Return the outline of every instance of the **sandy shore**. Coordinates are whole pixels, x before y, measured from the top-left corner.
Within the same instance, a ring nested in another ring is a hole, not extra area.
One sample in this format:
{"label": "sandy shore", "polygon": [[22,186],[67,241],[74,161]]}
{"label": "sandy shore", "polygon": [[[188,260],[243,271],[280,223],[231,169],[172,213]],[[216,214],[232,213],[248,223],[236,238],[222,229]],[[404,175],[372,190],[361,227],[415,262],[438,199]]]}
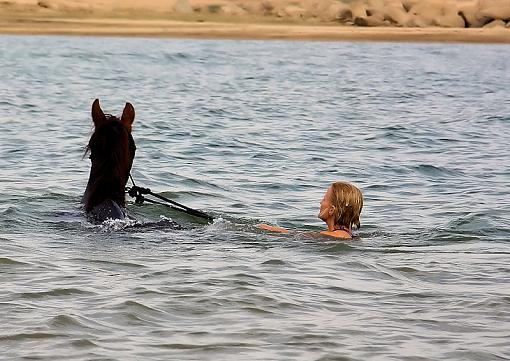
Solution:
{"label": "sandy shore", "polygon": [[71,18],[49,19],[6,19],[0,19],[0,33],[6,34],[59,35],[119,36],[164,37],[187,38],[222,39],[280,39],[342,41],[385,41],[450,42],[493,43],[510,43],[510,31],[494,29],[397,28],[364,28],[344,26],[280,24],[225,23],[213,22],[192,22],[172,20],[139,20],[117,19],[75,19]]}
{"label": "sandy shore", "polygon": [[99,19],[53,18],[31,19],[0,19],[0,33],[7,34],[60,35],[117,36],[163,37],[190,38],[223,39],[281,39],[339,41],[387,41],[430,42],[461,42],[484,43],[510,43],[510,31],[495,29],[458,29],[436,28],[365,28],[345,26],[281,24],[228,23],[212,22],[195,22],[171,20],[147,20],[111,19],[105,18]]}
{"label": "sandy shore", "polygon": [[[339,41],[395,41],[418,42],[461,42],[484,43],[510,43],[510,28],[501,27],[495,28],[400,27],[377,26],[373,27],[351,26],[334,22],[327,22],[311,19],[296,19],[246,14],[240,16],[211,14],[193,12],[186,14],[173,14],[163,9],[146,7],[141,10],[140,0],[130,0],[133,4],[126,2],[119,3],[132,8],[105,8],[103,3],[98,0],[88,1],[87,4],[98,3],[97,8],[91,9],[70,8],[71,0],[57,0],[68,7],[60,8],[47,8],[40,6],[50,2],[27,0],[0,1],[0,34],[108,36],[171,37],[184,38],[227,39],[273,39]],[[153,0],[159,7],[167,2]],[[207,4],[208,0],[199,0]]]}

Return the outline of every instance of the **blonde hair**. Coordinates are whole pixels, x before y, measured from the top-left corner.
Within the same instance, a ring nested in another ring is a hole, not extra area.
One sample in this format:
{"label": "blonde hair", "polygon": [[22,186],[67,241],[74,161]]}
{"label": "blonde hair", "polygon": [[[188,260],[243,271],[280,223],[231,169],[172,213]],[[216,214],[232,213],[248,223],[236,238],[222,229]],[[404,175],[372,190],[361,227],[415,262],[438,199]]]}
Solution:
{"label": "blonde hair", "polygon": [[338,181],[331,185],[332,191],[331,202],[335,207],[334,214],[335,224],[346,227],[351,229],[354,224],[358,228],[360,228],[360,215],[363,205],[363,196],[361,191],[355,186],[347,182]]}

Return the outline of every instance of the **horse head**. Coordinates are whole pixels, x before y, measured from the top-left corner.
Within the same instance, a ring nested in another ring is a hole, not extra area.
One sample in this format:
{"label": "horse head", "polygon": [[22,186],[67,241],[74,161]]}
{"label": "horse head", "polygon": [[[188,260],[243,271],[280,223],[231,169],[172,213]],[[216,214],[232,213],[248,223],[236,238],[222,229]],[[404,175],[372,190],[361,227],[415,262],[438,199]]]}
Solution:
{"label": "horse head", "polygon": [[134,107],[127,102],[120,118],[103,112],[98,99],[93,102],[91,112],[94,125],[94,131],[88,143],[86,152],[90,154],[91,168],[88,182],[83,201],[86,212],[97,222],[101,222],[109,218],[116,219],[124,219],[125,197],[125,187],[128,180],[136,150],[135,142],[131,134],[135,113]]}

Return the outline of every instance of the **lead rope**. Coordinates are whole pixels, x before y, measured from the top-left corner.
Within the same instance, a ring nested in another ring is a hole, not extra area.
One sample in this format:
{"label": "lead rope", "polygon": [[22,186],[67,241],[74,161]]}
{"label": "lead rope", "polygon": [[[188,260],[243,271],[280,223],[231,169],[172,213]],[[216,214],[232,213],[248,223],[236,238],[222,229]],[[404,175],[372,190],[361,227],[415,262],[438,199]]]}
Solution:
{"label": "lead rope", "polygon": [[[135,183],[133,177],[129,173],[129,177],[133,185],[132,187],[127,187],[126,189],[129,195],[134,198],[136,204],[143,204],[145,200],[150,203],[162,205],[167,206],[175,210],[182,212],[211,221],[215,220],[213,217],[202,211],[191,208],[172,200],[158,194],[154,193],[148,188],[138,187]],[[145,197],[144,195],[149,195],[164,201],[168,203],[159,202]]]}

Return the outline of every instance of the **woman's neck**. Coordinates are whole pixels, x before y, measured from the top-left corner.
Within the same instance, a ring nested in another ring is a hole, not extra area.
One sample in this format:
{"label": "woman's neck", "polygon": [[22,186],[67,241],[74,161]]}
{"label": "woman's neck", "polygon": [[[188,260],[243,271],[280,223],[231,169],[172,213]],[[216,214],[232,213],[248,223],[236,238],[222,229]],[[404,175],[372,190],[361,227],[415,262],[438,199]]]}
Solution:
{"label": "woman's neck", "polygon": [[334,219],[330,218],[326,220],[327,228],[328,226],[328,231],[332,232],[336,229]]}
{"label": "woman's neck", "polygon": [[350,231],[350,228],[348,227],[342,226],[338,224],[335,224],[334,220],[332,219],[327,219],[326,222],[328,229],[329,232],[332,232],[336,230],[345,230]]}

